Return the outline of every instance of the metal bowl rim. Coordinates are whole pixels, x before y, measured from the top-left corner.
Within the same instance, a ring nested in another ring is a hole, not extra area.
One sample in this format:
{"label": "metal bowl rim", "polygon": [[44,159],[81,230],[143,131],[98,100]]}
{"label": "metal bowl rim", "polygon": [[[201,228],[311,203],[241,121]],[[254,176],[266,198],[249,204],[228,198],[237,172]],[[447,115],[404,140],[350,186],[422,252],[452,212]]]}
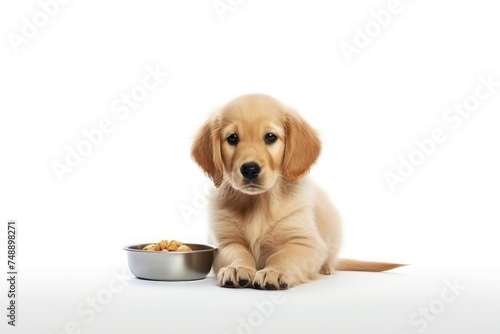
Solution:
{"label": "metal bowl rim", "polygon": [[131,252],[136,252],[152,254],[190,254],[208,252],[213,252],[217,250],[217,247],[205,244],[189,243],[182,243],[190,247],[193,246],[197,246],[206,247],[206,249],[201,249],[189,251],[178,251],[180,252],[174,251],[170,252],[152,251],[148,251],[140,249],[135,249],[131,247],[137,247],[142,245],[146,245],[153,244],[153,242],[151,243],[146,243],[134,244],[126,246],[123,247],[123,250]]}

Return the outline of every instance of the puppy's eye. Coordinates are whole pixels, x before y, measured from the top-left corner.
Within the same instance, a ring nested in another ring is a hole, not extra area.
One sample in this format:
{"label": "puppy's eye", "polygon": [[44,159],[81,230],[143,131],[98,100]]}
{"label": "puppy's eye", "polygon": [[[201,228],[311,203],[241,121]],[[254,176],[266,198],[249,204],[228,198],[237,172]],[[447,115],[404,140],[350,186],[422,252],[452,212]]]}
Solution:
{"label": "puppy's eye", "polygon": [[227,142],[231,145],[237,145],[239,141],[239,139],[237,135],[236,134],[232,134],[227,137]]}
{"label": "puppy's eye", "polygon": [[271,144],[277,141],[278,137],[275,134],[271,133],[267,133],[265,137],[265,141],[266,143]]}

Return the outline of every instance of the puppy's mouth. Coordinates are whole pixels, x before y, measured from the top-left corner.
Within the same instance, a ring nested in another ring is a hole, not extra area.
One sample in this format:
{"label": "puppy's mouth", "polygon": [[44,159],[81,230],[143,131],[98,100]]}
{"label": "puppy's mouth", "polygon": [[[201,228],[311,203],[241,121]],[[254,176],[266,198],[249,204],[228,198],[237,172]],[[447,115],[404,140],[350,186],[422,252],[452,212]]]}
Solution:
{"label": "puppy's mouth", "polygon": [[255,193],[259,193],[267,191],[268,190],[259,185],[254,184],[251,184],[244,186],[242,189],[243,192],[255,194]]}
{"label": "puppy's mouth", "polygon": [[268,189],[265,187],[253,181],[246,181],[248,182],[243,182],[243,184],[238,184],[237,188],[236,186],[235,188],[243,193],[252,195],[257,194],[259,194],[267,191]]}

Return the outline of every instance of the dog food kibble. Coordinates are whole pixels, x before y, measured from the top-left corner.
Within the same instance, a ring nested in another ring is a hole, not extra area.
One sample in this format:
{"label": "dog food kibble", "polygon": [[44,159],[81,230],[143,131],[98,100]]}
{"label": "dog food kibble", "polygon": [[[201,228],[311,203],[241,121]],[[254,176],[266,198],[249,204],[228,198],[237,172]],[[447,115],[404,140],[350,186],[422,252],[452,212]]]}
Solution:
{"label": "dog food kibble", "polygon": [[182,244],[181,242],[174,240],[172,240],[168,245],[167,249],[170,251],[176,251]]}
{"label": "dog food kibble", "polygon": [[177,252],[184,251],[192,251],[192,250],[189,246],[183,245],[179,246],[176,250]]}
{"label": "dog food kibble", "polygon": [[185,245],[180,242],[175,240],[171,240],[170,242],[167,240],[161,240],[161,241],[155,244],[150,244],[142,248],[144,249],[141,250],[152,251],[177,251],[179,252],[192,251],[191,247]]}
{"label": "dog food kibble", "polygon": [[150,251],[154,251],[156,246],[156,244],[151,244],[146,246],[142,249],[145,250]]}
{"label": "dog food kibble", "polygon": [[160,249],[162,250],[167,249],[168,245],[169,245],[169,241],[167,240],[162,240],[157,244],[160,245]]}

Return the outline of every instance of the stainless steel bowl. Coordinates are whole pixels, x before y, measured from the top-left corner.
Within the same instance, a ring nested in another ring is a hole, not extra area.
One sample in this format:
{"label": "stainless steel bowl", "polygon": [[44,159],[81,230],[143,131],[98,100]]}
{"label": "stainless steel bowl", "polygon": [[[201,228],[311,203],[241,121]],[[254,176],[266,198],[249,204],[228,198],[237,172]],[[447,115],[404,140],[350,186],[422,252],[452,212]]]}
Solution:
{"label": "stainless steel bowl", "polygon": [[211,269],[216,248],[207,245],[185,243],[194,251],[186,252],[145,251],[141,249],[149,243],[127,246],[123,248],[127,253],[129,268],[136,277],[143,279],[155,280],[176,281],[195,280],[205,278]]}

